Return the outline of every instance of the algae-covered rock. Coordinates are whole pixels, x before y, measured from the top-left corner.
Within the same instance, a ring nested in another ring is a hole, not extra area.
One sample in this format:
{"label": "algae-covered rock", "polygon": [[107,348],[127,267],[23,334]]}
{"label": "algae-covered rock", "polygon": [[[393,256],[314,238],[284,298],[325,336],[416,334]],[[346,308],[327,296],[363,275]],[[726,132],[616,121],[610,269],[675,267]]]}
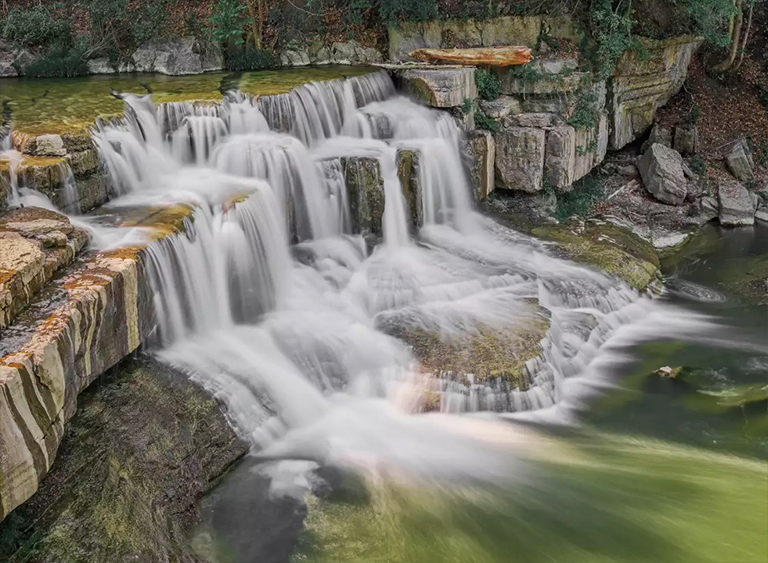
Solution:
{"label": "algae-covered rock", "polygon": [[648,289],[655,282],[659,280],[661,275],[658,255],[652,245],[623,228],[603,222],[590,221],[583,223],[575,223],[534,227],[531,232],[534,236],[558,243],[558,247],[565,257],[599,269],[623,280],[636,289],[642,291]]}
{"label": "algae-covered rock", "polygon": [[196,500],[226,468],[246,452],[246,445],[238,439],[215,400],[185,376],[145,357],[123,363],[82,395],[77,415],[68,426],[55,464],[35,495],[0,526],[0,558],[16,562],[54,562],[159,561],[197,562],[186,540],[197,519]]}
{"label": "algae-covered rock", "polygon": [[342,157],[341,162],[349,199],[353,233],[372,233],[378,235],[383,233],[382,224],[385,203],[384,184],[379,162],[375,158],[355,157]]}
{"label": "algae-covered rock", "polygon": [[423,223],[423,209],[421,195],[421,190],[419,166],[419,152],[408,150],[398,150],[396,158],[398,177],[404,192],[404,196],[409,210],[410,224],[414,230],[419,228]]}

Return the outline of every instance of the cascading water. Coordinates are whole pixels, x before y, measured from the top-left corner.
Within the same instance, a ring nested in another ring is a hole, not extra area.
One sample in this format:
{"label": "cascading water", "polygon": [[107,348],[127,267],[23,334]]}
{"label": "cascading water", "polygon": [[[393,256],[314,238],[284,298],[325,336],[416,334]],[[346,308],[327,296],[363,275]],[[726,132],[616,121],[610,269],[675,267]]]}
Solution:
{"label": "cascading water", "polygon": [[[659,313],[652,300],[607,276],[551,256],[547,246],[475,214],[459,152],[460,131],[450,117],[396,96],[385,72],[298,88],[289,94],[252,100],[238,93],[229,94],[220,110],[197,114],[192,106],[156,109],[148,97],[126,96],[126,119],[93,133],[117,192],[127,194],[114,204],[191,205],[195,212],[186,221],[186,232],[151,245],[149,263],[159,319],[160,357],[192,374],[225,402],[236,425],[269,455],[339,460],[362,452],[406,463],[398,446],[408,434],[408,466],[434,470],[431,447],[419,452],[418,435],[442,444],[433,427],[411,434],[416,422],[402,419],[424,393],[437,394],[441,411],[524,412],[571,405],[601,348],[624,328]],[[425,374],[407,344],[391,335],[416,330],[448,339],[491,332],[514,334],[546,319],[549,325],[539,357],[526,363],[522,389],[503,381],[479,381],[470,374]],[[378,161],[385,191],[384,242],[370,252],[359,233],[352,233],[340,159],[359,157]],[[423,225],[416,239],[410,237],[406,202],[397,176],[396,157],[399,148],[418,152]],[[693,320],[681,317],[675,326],[679,332],[690,328]],[[365,422],[366,413],[376,413],[371,422]],[[446,454],[433,457],[446,463]]]}

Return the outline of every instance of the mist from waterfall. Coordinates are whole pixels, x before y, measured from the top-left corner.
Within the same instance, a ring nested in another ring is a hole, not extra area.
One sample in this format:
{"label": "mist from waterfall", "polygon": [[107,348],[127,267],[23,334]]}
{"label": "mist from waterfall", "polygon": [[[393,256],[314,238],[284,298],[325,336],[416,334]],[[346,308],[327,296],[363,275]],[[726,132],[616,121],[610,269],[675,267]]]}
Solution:
{"label": "mist from waterfall", "polygon": [[[267,457],[287,457],[354,465],[388,464],[427,475],[497,475],[496,444],[459,429],[457,419],[444,413],[489,412],[567,419],[599,372],[593,368],[618,341],[651,338],[649,323],[656,327],[654,338],[665,332],[715,338],[715,328],[707,319],[665,307],[605,274],[553,257],[549,245],[506,228],[475,212],[459,149],[461,131],[450,116],[397,96],[386,72],[300,87],[288,94],[255,99],[231,92],[219,108],[180,104],[155,106],[149,97],[127,96],[124,120],[99,127],[93,136],[119,198],[109,205],[116,209],[133,206],[173,209],[183,217],[184,231],[150,244],[147,261],[158,315],[157,354],[165,361],[188,372],[224,402],[235,425]],[[540,354],[522,368],[527,385],[519,389],[503,381],[483,381],[471,374],[427,373],[406,343],[395,336],[412,331],[433,334],[444,340],[495,331],[512,335],[541,323],[548,323]],[[353,232],[341,158],[364,157],[378,161],[385,197],[382,242],[373,246],[370,233]],[[414,234],[396,167],[398,149],[418,153],[422,227]],[[436,398],[441,414],[417,416],[428,396]]]}

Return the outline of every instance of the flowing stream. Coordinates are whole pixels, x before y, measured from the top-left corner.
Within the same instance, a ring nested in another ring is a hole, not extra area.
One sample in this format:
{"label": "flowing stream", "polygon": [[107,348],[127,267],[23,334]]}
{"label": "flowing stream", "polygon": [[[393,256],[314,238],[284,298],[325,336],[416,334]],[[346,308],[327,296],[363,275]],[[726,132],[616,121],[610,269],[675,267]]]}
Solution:
{"label": "flowing stream", "polygon": [[[231,91],[221,106],[201,107],[186,103],[155,105],[149,96],[125,95],[125,119],[101,126],[93,135],[118,198],[108,204],[115,212],[137,206],[175,210],[182,216],[185,231],[149,244],[148,266],[159,322],[152,344],[160,359],[185,371],[222,401],[236,429],[253,444],[252,455],[207,502],[207,522],[196,540],[205,556],[218,561],[331,561],[724,561],[752,561],[768,554],[758,519],[767,518],[765,428],[754,430],[741,446],[719,451],[696,430],[665,428],[669,405],[659,406],[643,379],[660,366],[708,353],[706,366],[740,366],[724,376],[728,384],[759,382],[768,367],[765,309],[745,328],[702,297],[695,280],[642,295],[617,279],[556,257],[548,244],[506,228],[475,212],[460,155],[461,133],[451,117],[401,98],[384,72],[296,88],[288,94],[256,99]],[[499,342],[526,360],[514,377],[433,371],[413,353],[418,338],[443,342]],[[380,240],[356,227],[345,170],[375,162],[384,198]],[[410,224],[413,214],[398,175],[398,150],[418,153],[419,229]],[[96,242],[106,249],[153,237],[142,229],[107,233],[97,229]],[[308,494],[321,489],[334,483],[332,495],[322,501]],[[299,537],[305,499],[310,499],[306,533]],[[523,344],[537,334],[534,354]],[[634,373],[629,385],[617,375]]]}

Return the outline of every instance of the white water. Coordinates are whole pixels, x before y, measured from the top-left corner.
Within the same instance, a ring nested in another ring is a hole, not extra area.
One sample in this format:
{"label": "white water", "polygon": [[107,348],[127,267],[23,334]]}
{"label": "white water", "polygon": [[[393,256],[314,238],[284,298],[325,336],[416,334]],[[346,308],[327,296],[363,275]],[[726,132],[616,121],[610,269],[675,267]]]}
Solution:
{"label": "white water", "polygon": [[[666,327],[675,334],[700,334],[709,321],[664,307],[604,274],[552,257],[547,245],[494,223],[472,211],[470,189],[459,156],[459,130],[450,117],[395,96],[389,77],[381,73],[360,78],[305,86],[289,94],[254,101],[233,93],[218,110],[178,106],[156,109],[148,97],[126,96],[126,119],[93,134],[117,191],[123,194],[112,206],[161,206],[183,203],[194,210],[185,234],[167,238],[149,247],[149,263],[159,321],[160,358],[185,370],[225,402],[234,423],[265,455],[368,465],[388,464],[427,474],[494,474],[493,448],[456,427],[458,419],[444,415],[414,416],[429,396],[437,396],[442,412],[546,413],[564,421],[590,386],[584,382],[602,381],[597,367],[616,342],[649,338],[648,324]],[[526,365],[527,386],[520,390],[503,381],[480,382],[471,374],[427,374],[407,345],[389,334],[423,330],[447,339],[498,331],[511,334],[549,317],[551,327],[542,343],[541,356]],[[383,242],[370,251],[361,234],[352,232],[340,158],[369,157],[379,162],[385,195]],[[404,148],[418,151],[423,227],[414,239],[408,223],[409,214],[396,171],[396,152]]]}

